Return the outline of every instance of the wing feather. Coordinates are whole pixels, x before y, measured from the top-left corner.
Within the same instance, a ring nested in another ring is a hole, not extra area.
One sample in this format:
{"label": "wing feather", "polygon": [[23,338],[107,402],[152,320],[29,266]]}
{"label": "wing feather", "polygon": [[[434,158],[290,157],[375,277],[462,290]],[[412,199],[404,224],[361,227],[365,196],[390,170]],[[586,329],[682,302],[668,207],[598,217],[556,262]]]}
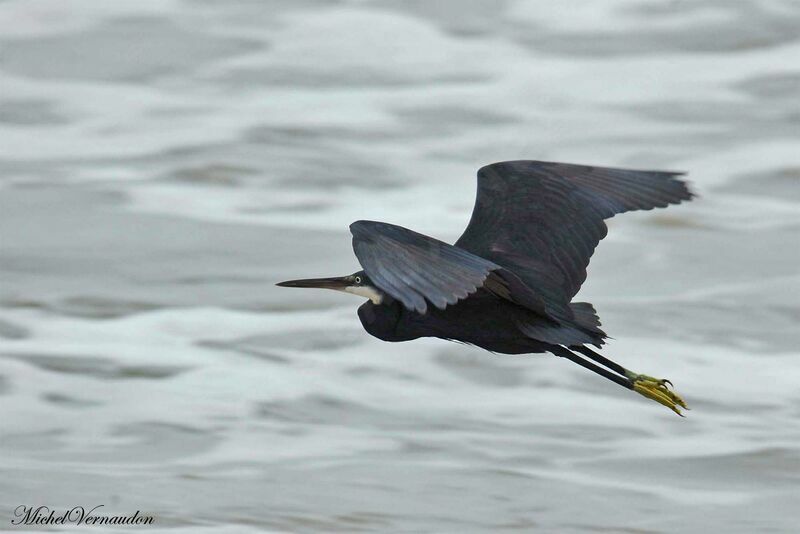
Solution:
{"label": "wing feather", "polygon": [[678,178],[679,173],[608,168],[536,161],[508,161],[485,166],[478,171],[478,188],[474,210],[469,224],[455,245],[511,271],[544,300],[548,314],[558,319],[575,317],[569,303],[584,281],[589,260],[599,242],[608,234],[604,219],[632,210],[648,210],[688,200],[693,196],[684,182]]}
{"label": "wing feather", "polygon": [[402,303],[406,308],[425,314],[429,302],[441,309],[469,295],[481,287],[491,271],[500,267],[492,262],[437,240],[398,226],[374,221],[357,221],[350,226],[354,251],[368,276],[381,289]]}
{"label": "wing feather", "polygon": [[353,249],[363,268],[375,285],[408,308],[424,315],[429,302],[440,309],[454,304],[483,288],[499,297],[509,300],[545,316],[544,301],[532,292],[517,276],[491,261],[454,246],[396,225],[373,221],[355,221],[350,227],[353,238]]}

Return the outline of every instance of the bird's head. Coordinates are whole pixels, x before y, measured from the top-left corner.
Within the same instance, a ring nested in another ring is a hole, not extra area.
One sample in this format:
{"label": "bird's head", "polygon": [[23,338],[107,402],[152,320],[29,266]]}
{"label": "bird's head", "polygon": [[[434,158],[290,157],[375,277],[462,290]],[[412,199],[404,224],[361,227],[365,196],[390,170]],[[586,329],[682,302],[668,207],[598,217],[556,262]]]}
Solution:
{"label": "bird's head", "polygon": [[362,270],[347,276],[326,278],[308,279],[293,280],[277,283],[276,285],[282,287],[319,288],[329,289],[346,292],[364,297],[370,300],[375,304],[380,304],[384,298],[384,293],[374,285],[366,273]]}

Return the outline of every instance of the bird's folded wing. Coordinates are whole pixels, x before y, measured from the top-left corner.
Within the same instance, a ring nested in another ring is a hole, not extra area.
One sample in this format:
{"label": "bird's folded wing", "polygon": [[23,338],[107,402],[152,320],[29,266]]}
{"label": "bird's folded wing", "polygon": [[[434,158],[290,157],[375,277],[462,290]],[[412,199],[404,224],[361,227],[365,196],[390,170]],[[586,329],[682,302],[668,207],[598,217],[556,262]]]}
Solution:
{"label": "bird's folded wing", "polygon": [[631,210],[647,210],[691,199],[692,195],[684,182],[676,178],[681,173],[629,170],[535,161],[508,161],[485,166],[478,171],[478,188],[475,206],[470,223],[455,245],[512,271],[529,287],[544,299],[548,313],[557,318],[570,318],[572,314],[568,304],[586,278],[586,268],[594,249],[608,231],[603,219]]}
{"label": "bird's folded wing", "polygon": [[440,309],[464,299],[481,288],[540,313],[544,314],[544,302],[529,290],[519,278],[493,262],[475,255],[465,250],[396,225],[372,221],[357,221],[349,226],[353,237],[353,249],[366,273],[376,286],[403,304],[407,309],[427,313],[428,302]]}

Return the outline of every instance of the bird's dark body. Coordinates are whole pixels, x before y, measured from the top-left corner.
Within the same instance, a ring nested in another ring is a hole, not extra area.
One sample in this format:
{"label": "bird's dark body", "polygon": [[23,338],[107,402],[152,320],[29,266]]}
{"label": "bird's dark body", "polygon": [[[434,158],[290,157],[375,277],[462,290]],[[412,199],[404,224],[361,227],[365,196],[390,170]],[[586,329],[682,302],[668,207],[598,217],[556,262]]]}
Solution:
{"label": "bird's dark body", "polygon": [[523,321],[540,322],[544,325],[551,325],[546,318],[537,318],[532,312],[483,290],[479,290],[468,298],[444,309],[432,308],[424,315],[407,309],[394,298],[377,305],[369,301],[358,308],[358,315],[365,330],[373,336],[384,341],[394,342],[407,341],[423,337],[434,337],[471,344],[493,352],[508,354],[541,353],[550,350],[551,345],[529,337],[520,330],[517,324]]}

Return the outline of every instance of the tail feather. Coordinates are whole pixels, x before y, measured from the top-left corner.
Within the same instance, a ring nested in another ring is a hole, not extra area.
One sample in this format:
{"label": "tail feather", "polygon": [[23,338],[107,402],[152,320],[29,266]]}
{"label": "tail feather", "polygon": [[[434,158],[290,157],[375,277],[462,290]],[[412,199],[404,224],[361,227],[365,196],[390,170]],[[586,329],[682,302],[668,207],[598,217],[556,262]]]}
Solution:
{"label": "tail feather", "polygon": [[600,327],[601,323],[596,311],[591,303],[583,302],[574,302],[569,305],[573,313],[576,324],[583,329],[591,333],[604,338],[608,337]]}
{"label": "tail feather", "polygon": [[517,319],[516,323],[521,332],[532,339],[555,345],[573,346],[590,344],[599,348],[603,345],[606,334],[600,327],[600,322],[592,305],[588,303],[571,303],[570,307],[573,313],[573,317],[570,321],[558,323],[540,319],[531,321],[528,314]]}

